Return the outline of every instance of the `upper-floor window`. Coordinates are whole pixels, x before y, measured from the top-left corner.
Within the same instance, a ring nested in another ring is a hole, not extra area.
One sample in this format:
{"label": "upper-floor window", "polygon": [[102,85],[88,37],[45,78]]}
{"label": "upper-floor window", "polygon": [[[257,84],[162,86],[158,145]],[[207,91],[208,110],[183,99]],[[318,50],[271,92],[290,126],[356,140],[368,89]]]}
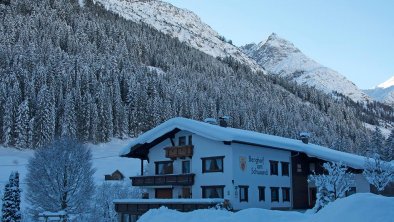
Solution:
{"label": "upper-floor window", "polygon": [[193,145],[192,139],[192,135],[189,135],[188,138],[188,145]]}
{"label": "upper-floor window", "polygon": [[202,198],[223,198],[224,196],[224,186],[201,186],[202,190]]}
{"label": "upper-floor window", "polygon": [[270,175],[278,175],[278,161],[270,161]]}
{"label": "upper-floor window", "polygon": [[224,156],[220,156],[216,157],[211,157],[201,158],[202,160],[202,171],[203,173],[212,172],[223,172],[223,162]]}
{"label": "upper-floor window", "polygon": [[290,201],[290,188],[282,188],[282,196],[283,202],[288,201]]}
{"label": "upper-floor window", "polygon": [[258,187],[259,193],[259,201],[265,201],[265,187],[264,186],[260,186]]}
{"label": "upper-floor window", "polygon": [[282,176],[289,176],[289,163],[287,162],[281,162],[282,174]]}
{"label": "upper-floor window", "polygon": [[171,174],[173,174],[173,162],[171,161],[158,161],[160,162],[155,162],[155,171],[156,175]]}
{"label": "upper-floor window", "polygon": [[279,188],[277,187],[271,187],[271,202],[279,202]]}
{"label": "upper-floor window", "polygon": [[178,139],[178,146],[182,146],[186,145],[186,137],[184,136],[180,136]]}
{"label": "upper-floor window", "polygon": [[190,173],[190,161],[188,160],[184,161],[182,161],[182,172],[183,174],[187,174]]}
{"label": "upper-floor window", "polygon": [[239,192],[240,202],[248,202],[248,186],[239,186]]}

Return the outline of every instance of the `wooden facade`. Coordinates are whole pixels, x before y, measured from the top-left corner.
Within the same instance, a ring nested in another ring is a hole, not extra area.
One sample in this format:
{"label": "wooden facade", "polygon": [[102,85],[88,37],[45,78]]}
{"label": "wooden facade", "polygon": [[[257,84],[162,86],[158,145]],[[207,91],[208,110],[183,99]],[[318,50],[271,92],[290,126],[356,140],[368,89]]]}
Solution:
{"label": "wooden facade", "polygon": [[207,201],[195,201],[195,202],[188,200],[184,200],[180,199],[174,200],[167,199],[162,201],[152,200],[153,201],[148,200],[144,201],[144,200],[133,201],[121,200],[115,200],[114,202],[115,206],[115,210],[118,214],[119,220],[121,222],[126,222],[135,221],[143,214],[150,210],[159,208],[163,206],[168,208],[182,212],[188,212],[200,209],[206,209],[215,207],[215,206],[224,202],[224,200],[219,199]]}
{"label": "wooden facade", "polygon": [[143,176],[130,177],[133,186],[186,186],[190,186],[194,184],[194,178],[195,174],[191,173],[191,174],[168,175]]}
{"label": "wooden facade", "polygon": [[293,209],[305,209],[313,207],[315,200],[315,190],[309,189],[308,182],[308,176],[314,172],[317,174],[321,174],[324,172],[323,165],[324,161],[316,158],[309,158],[305,153],[292,152],[291,164],[292,180],[293,205]]}

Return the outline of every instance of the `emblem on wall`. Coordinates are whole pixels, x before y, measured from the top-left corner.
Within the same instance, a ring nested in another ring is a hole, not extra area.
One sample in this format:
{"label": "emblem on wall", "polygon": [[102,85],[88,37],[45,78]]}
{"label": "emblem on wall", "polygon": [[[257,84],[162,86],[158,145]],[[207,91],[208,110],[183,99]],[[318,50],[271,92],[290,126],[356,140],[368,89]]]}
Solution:
{"label": "emblem on wall", "polygon": [[240,157],[239,161],[240,163],[240,169],[243,171],[247,170],[246,169],[247,164],[246,161],[246,157]]}

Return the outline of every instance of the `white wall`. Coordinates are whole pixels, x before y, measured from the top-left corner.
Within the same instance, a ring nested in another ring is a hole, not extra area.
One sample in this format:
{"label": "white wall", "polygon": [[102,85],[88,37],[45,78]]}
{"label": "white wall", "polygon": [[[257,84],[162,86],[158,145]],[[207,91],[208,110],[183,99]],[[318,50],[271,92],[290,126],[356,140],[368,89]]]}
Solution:
{"label": "white wall", "polygon": [[355,180],[356,192],[359,193],[366,193],[370,192],[370,185],[363,175],[364,174],[355,174]]}
{"label": "white wall", "polygon": [[[234,143],[232,143],[233,157],[234,184],[232,190],[233,195],[231,201],[235,209],[241,209],[253,207],[267,208],[280,207],[291,207],[291,198],[289,202],[282,202],[282,187],[286,187],[291,188],[291,181],[290,179],[291,175],[287,176],[282,176],[282,171],[280,161],[287,162],[289,163],[289,174],[291,174],[290,152],[288,151],[260,147]],[[235,186],[239,185],[248,185],[249,187],[248,191],[249,195],[248,202],[239,202],[239,193],[235,195]],[[279,202],[271,202],[271,191],[270,187],[279,187]],[[274,175],[270,175],[270,160],[279,161],[278,166],[278,176]],[[265,201],[259,201],[259,195],[258,186],[265,186]],[[240,164],[242,158],[246,159],[246,166],[245,170],[242,170]],[[262,160],[262,162],[256,163],[252,158]],[[292,192],[290,188],[290,197]],[[255,170],[259,171],[257,174]],[[263,175],[260,174],[262,171]]]}
{"label": "white wall", "polygon": [[[290,158],[290,152],[288,151],[257,147],[248,145],[234,143],[227,145],[220,141],[214,141],[186,131],[176,133],[174,141],[177,146],[179,136],[186,136],[188,144],[188,136],[192,135],[194,148],[191,160],[191,172],[195,174],[195,182],[192,188],[192,198],[202,198],[202,190],[201,186],[207,186],[224,185],[224,198],[230,200],[235,209],[242,209],[252,207],[272,208],[275,207],[291,207],[291,202],[282,202],[282,187],[287,187],[291,188],[290,176],[281,176],[281,166],[280,161],[288,162],[291,167]],[[148,165],[148,169],[149,175],[155,175],[155,161],[167,161],[172,159],[165,158],[165,147],[172,146],[170,138],[150,149],[149,156],[150,161]],[[207,157],[213,157],[215,156],[224,156],[223,163],[224,172],[202,173],[202,158]],[[249,186],[248,193],[248,202],[239,202],[239,191],[234,188],[239,185],[245,185]],[[260,170],[265,171],[268,175],[261,175],[253,173],[252,170],[256,170],[258,166],[249,161],[249,157],[256,158],[263,158],[264,160]],[[279,161],[279,176],[269,175],[270,171],[269,164],[270,160]],[[271,192],[270,187],[279,187],[279,202],[271,202]],[[174,174],[182,174],[182,159],[178,159],[174,161]],[[258,186],[265,186],[265,201],[260,202],[258,199]],[[176,185],[173,190],[173,198],[177,198],[182,192],[182,187]],[[240,158],[243,157],[247,159],[245,172],[240,169]],[[155,195],[154,188],[148,188],[149,198],[154,198]],[[288,172],[291,173],[291,168]]]}

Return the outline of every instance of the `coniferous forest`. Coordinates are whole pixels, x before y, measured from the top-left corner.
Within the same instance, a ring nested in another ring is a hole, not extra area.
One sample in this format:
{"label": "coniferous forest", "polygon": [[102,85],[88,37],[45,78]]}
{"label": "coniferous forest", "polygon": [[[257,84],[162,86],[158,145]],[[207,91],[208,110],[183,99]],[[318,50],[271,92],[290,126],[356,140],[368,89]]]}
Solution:
{"label": "coniferous forest", "polygon": [[373,133],[365,128],[362,122],[377,124],[394,121],[392,108],[377,104],[367,106],[353,103],[340,96],[329,96],[311,88],[297,85],[286,80],[254,72],[230,58],[219,59],[209,56],[147,26],[124,20],[88,0],[82,8],[76,0],[1,0],[0,8],[0,145],[27,148],[41,147],[60,135],[75,138],[83,142],[105,142],[114,137],[134,137],[172,117],[180,116],[201,120],[208,117],[230,116],[230,126],[297,139],[300,132],[307,131],[312,133],[311,142],[341,150],[357,153],[362,153],[369,148]]}

